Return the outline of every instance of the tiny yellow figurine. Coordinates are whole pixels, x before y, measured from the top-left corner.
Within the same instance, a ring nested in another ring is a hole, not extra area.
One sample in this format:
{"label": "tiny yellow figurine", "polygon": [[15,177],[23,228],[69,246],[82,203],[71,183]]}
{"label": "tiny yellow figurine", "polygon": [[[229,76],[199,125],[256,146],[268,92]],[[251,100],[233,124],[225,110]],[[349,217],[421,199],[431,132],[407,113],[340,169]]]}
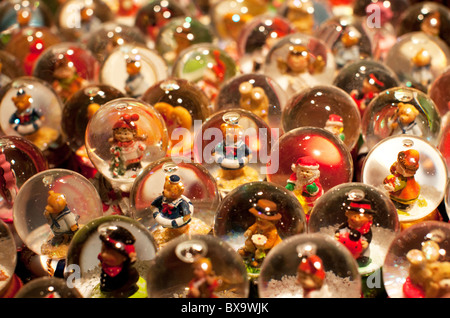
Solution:
{"label": "tiny yellow figurine", "polygon": [[239,102],[241,107],[246,110],[250,111],[261,118],[267,122],[269,105],[269,100],[263,88],[261,87],[254,87],[253,84],[248,81],[244,81],[239,86],[239,91],[241,95]]}
{"label": "tiny yellow figurine", "polygon": [[414,82],[413,84],[419,85],[419,89],[427,89],[433,80],[433,76],[431,68],[431,64],[432,58],[430,53],[426,49],[422,48],[411,58],[412,68],[412,73],[411,75]]}
{"label": "tiny yellow figurine", "polygon": [[141,71],[142,67],[142,63],[139,56],[132,58],[126,58],[126,71],[128,76],[125,81],[125,90],[127,94],[131,97],[136,98],[140,97],[147,89],[149,86],[145,81],[145,79]]}
{"label": "tiny yellow figurine", "polygon": [[397,108],[394,114],[391,119],[391,128],[393,132],[399,129],[402,134],[416,134],[414,133],[417,129],[416,117],[421,113],[412,104],[399,102]]}

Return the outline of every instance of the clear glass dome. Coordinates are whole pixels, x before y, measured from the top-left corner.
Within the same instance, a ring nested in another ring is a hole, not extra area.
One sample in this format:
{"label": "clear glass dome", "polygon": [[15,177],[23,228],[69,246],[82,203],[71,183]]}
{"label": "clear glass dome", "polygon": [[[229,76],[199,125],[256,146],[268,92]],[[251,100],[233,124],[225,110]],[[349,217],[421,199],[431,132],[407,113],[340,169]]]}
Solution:
{"label": "clear glass dome", "polygon": [[8,1],[4,1],[0,6],[0,32],[8,30],[21,28],[29,26],[43,26],[50,27],[54,24],[51,13],[46,4],[39,1],[17,0],[12,0]]}
{"label": "clear glass dome", "polygon": [[56,277],[40,277],[32,280],[25,284],[18,292],[14,297],[17,298],[82,298],[81,294],[80,294],[76,288],[72,287],[73,288],[68,287],[67,283],[64,279]]}
{"label": "clear glass dome", "polygon": [[7,224],[0,219],[0,295],[4,295],[7,291],[14,276],[17,262],[17,253],[15,241],[12,233],[10,229]]}

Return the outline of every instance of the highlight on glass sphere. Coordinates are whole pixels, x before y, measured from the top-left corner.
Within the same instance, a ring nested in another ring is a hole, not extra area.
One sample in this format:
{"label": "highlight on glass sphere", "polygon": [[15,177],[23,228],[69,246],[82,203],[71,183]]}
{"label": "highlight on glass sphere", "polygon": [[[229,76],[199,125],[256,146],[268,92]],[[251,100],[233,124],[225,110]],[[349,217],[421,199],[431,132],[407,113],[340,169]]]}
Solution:
{"label": "highlight on glass sphere", "polygon": [[283,127],[283,131],[287,132],[300,127],[316,127],[323,128],[330,132],[347,146],[349,150],[352,150],[360,138],[361,124],[361,117],[356,102],[343,90],[337,87],[330,85],[318,85],[311,88],[306,88],[292,95],[283,110],[281,122]]}
{"label": "highlight on glass sphere", "polygon": [[263,74],[252,73],[248,74],[237,75],[222,86],[215,101],[215,110],[220,111],[225,109],[240,108],[249,111],[256,115],[266,122],[272,128],[281,129],[281,116],[282,110],[285,106],[287,97],[283,89],[270,77]]}
{"label": "highlight on glass sphere", "polygon": [[429,97],[433,100],[441,117],[448,113],[450,109],[450,93],[447,88],[450,83],[450,68],[441,73],[432,83],[429,88],[428,93]]}
{"label": "highlight on glass sphere", "polygon": [[421,138],[410,135],[389,137],[379,142],[367,155],[362,170],[362,182],[376,187],[388,195],[396,207],[401,225],[420,221],[424,218],[430,218],[442,201],[445,195],[448,171],[441,153],[432,144]]}
{"label": "highlight on glass sphere", "polygon": [[183,51],[177,58],[172,67],[172,71],[171,75],[176,78],[184,79],[196,84],[204,91],[208,98],[214,101],[221,86],[228,80],[238,74],[238,68],[235,62],[229,54],[218,46],[211,43],[204,43],[191,46]]}
{"label": "highlight on glass sphere", "polygon": [[274,44],[268,53],[265,60],[262,70],[265,74],[270,74],[273,79],[284,89],[289,96],[298,91],[304,88],[322,84],[331,84],[336,70],[336,64],[333,54],[326,44],[320,39],[306,34],[298,33],[294,33],[283,37]]}
{"label": "highlight on glass sphere", "polygon": [[318,233],[310,234],[303,233],[288,238],[274,248],[263,263],[258,281],[258,291],[261,298],[361,298],[361,277],[358,272],[356,263],[349,251],[341,244],[329,237]]}
{"label": "highlight on glass sphere", "polygon": [[199,164],[190,162],[183,162],[183,158],[172,157],[159,160],[147,166],[134,182],[130,192],[130,208],[132,217],[145,226],[152,234],[158,247],[166,246],[169,241],[183,234],[192,235],[205,235],[211,233],[217,207],[221,199],[218,188],[214,179],[205,168]]}
{"label": "highlight on glass sphere", "polygon": [[271,250],[287,238],[294,235],[306,232],[306,218],[302,207],[296,198],[285,188],[269,182],[259,181],[241,185],[225,196],[218,207],[213,229],[214,235],[232,246],[242,258],[251,278],[257,278],[260,270]]}
{"label": "highlight on glass sphere", "polygon": [[385,288],[390,298],[448,298],[449,294],[448,284],[450,264],[448,257],[450,250],[449,242],[448,238],[450,233],[450,224],[438,221],[424,221],[416,224],[402,231],[392,243],[389,248],[383,268],[383,279]]}
{"label": "highlight on glass sphere", "polygon": [[249,289],[247,273],[240,257],[233,248],[221,240],[211,235],[183,235],[170,242],[164,249],[160,250],[151,263],[148,271],[147,284],[149,298],[247,298],[249,294]]}
{"label": "highlight on glass sphere", "polygon": [[369,150],[380,141],[390,136],[401,135],[410,135],[420,137],[435,145],[438,143],[441,124],[441,120],[436,106],[429,96],[417,89],[404,87],[396,87],[384,91],[377,95],[371,102],[366,110],[362,119],[362,135]]}
{"label": "highlight on glass sphere", "polygon": [[134,44],[123,44],[112,51],[105,60],[102,65],[100,72],[100,83],[109,85],[118,89],[131,98],[139,98],[149,87],[158,82],[165,79],[168,75],[167,65],[163,59],[154,51],[142,45]]}
{"label": "highlight on glass sphere", "polygon": [[38,255],[57,260],[65,258],[71,241],[76,232],[91,220],[101,216],[103,212],[101,200],[94,186],[83,176],[73,171],[59,168],[45,170],[30,177],[21,187],[13,207],[13,222],[19,236],[28,248]]}
{"label": "highlight on glass sphere", "polygon": [[207,169],[216,180],[220,191],[224,195],[238,186],[245,183],[264,180],[267,173],[266,165],[268,162],[272,146],[278,138],[278,131],[269,127],[263,120],[251,112],[241,109],[236,108],[218,111],[207,120],[196,133],[194,141],[194,162],[201,164]]}
{"label": "highlight on glass sphere", "polygon": [[13,206],[20,187],[31,177],[37,173],[48,169],[48,161],[40,150],[32,143],[23,137],[19,136],[2,136],[0,139],[0,165],[1,169],[0,178],[0,219],[6,222],[11,223],[13,219]]}
{"label": "highlight on glass sphere", "polygon": [[55,277],[39,277],[28,282],[20,289],[14,297],[17,298],[44,298],[48,299],[57,298],[82,298],[82,296],[75,287],[69,287],[67,283],[63,278]]}
{"label": "highlight on glass sphere", "polygon": [[147,287],[146,278],[151,261],[155,257],[157,249],[152,236],[142,224],[128,217],[116,215],[98,217],[80,229],[73,238],[67,254],[65,280],[77,289],[84,298],[147,298]]}
{"label": "highlight on glass sphere", "polygon": [[357,182],[351,182],[338,185],[326,192],[321,198],[317,200],[311,213],[308,224],[308,233],[320,233],[334,239],[341,244],[346,247],[358,264],[358,270],[361,275],[368,276],[381,268],[389,246],[400,230],[400,226],[396,209],[389,196],[379,189],[373,186]]}
{"label": "highlight on glass sphere", "polygon": [[446,69],[449,64],[450,56],[450,51],[445,42],[434,36],[419,31],[405,34],[399,37],[396,43],[389,52],[384,63],[396,73],[400,81],[403,86],[416,88],[426,93],[434,80]]}
{"label": "highlight on glass sphere", "polygon": [[8,292],[11,287],[11,283],[14,279],[15,271],[17,263],[17,253],[15,240],[13,235],[10,229],[7,224],[0,219],[0,251],[1,249],[0,258],[0,296],[4,297]]}
{"label": "highlight on glass sphere", "polygon": [[4,1],[0,6],[0,32],[23,28],[29,26],[44,26],[49,27],[53,26],[53,19],[50,11],[46,4],[35,0],[30,1],[26,0],[16,0],[12,1]]}
{"label": "highlight on glass sphere", "polygon": [[102,105],[91,118],[86,129],[86,149],[89,157],[96,169],[111,183],[113,188],[128,192],[140,171],[150,163],[165,156],[167,151],[168,137],[166,126],[160,114],[151,106],[144,102],[125,97],[113,100]]}

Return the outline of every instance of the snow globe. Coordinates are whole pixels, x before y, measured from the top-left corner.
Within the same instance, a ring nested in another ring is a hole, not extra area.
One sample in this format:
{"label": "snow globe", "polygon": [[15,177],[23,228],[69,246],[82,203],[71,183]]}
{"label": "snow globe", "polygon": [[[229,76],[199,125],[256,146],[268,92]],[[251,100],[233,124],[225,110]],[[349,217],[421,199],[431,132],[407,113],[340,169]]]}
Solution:
{"label": "snow globe", "polygon": [[313,87],[304,89],[292,95],[283,110],[282,116],[281,120],[284,132],[288,132],[296,128],[303,127],[316,127],[323,128],[329,131],[346,145],[349,150],[353,149],[359,139],[361,127],[361,117],[357,106],[354,100],[343,90],[337,87],[330,85],[318,85]]}
{"label": "snow globe", "polygon": [[198,122],[203,123],[212,113],[212,104],[203,91],[196,85],[184,79],[176,78],[170,78],[161,81],[148,88],[144,94],[139,98],[151,105],[160,113],[164,120],[169,133],[169,153],[174,156],[184,156],[190,158],[192,154],[192,150],[195,127]]}
{"label": "snow globe", "polygon": [[363,165],[361,178],[363,183],[377,187],[389,196],[395,205],[402,228],[406,228],[412,224],[425,220],[438,218],[439,214],[437,208],[444,199],[448,174],[444,158],[437,148],[422,138],[410,135],[388,137],[378,143],[368,154]]}
{"label": "snow globe", "polygon": [[14,283],[18,278],[15,272],[17,261],[17,253],[15,241],[12,233],[8,225],[0,219],[0,286],[0,296],[3,298],[8,295],[11,295],[11,293],[16,292],[15,288],[17,288]]}
{"label": "snow globe", "polygon": [[335,240],[347,248],[357,263],[362,282],[362,289],[364,297],[373,297],[379,295],[384,291],[381,286],[373,287],[371,275],[381,272],[388,247],[400,230],[400,225],[396,209],[393,203],[387,195],[377,187],[357,182],[351,182],[338,185],[326,192],[316,203],[312,210],[308,224],[308,233],[319,233],[327,236]]}
{"label": "snow globe", "polygon": [[172,157],[162,159],[148,165],[136,179],[130,192],[131,216],[145,226],[152,234],[158,247],[165,247],[169,241],[184,234],[191,235],[205,235],[211,233],[217,207],[221,199],[218,188],[214,179],[202,165],[190,162],[183,162],[183,158]]}
{"label": "snow globe", "polygon": [[123,44],[112,51],[105,59],[101,67],[100,74],[100,83],[112,86],[118,89],[131,98],[138,98],[152,85],[166,78],[168,74],[167,65],[160,55],[154,51],[143,45],[137,44]]}
{"label": "snow globe", "polygon": [[81,37],[90,32],[97,30],[103,22],[112,21],[114,16],[110,8],[104,1],[98,0],[69,0],[61,4],[55,14],[55,22],[59,31],[66,41],[77,41],[81,39]]}
{"label": "snow globe", "polygon": [[321,24],[318,29],[314,33],[315,36],[325,42],[332,51],[338,69],[343,67],[348,63],[371,57],[372,53],[372,47],[370,39],[364,28],[364,19],[353,16],[340,16],[336,17],[333,17]]}
{"label": "snow globe", "polygon": [[396,87],[384,91],[377,95],[371,102],[366,110],[362,119],[362,134],[365,142],[369,150],[380,141],[389,136],[402,135],[409,135],[421,137],[434,145],[438,143],[441,121],[436,105],[426,94],[414,88],[402,87]]}
{"label": "snow globe", "polygon": [[19,136],[2,136],[0,139],[0,182],[1,186],[0,195],[0,219],[8,223],[12,223],[13,219],[13,206],[20,187],[31,177],[37,173],[48,169],[48,161],[38,147],[23,137]]}
{"label": "snow globe", "polygon": [[185,79],[199,86],[205,93],[210,100],[214,101],[221,86],[228,80],[238,74],[238,67],[235,62],[229,54],[218,46],[211,43],[203,43],[201,44],[191,45],[180,54],[172,66],[172,71],[171,75],[176,78]]}
{"label": "snow globe", "polygon": [[308,218],[309,214],[315,203],[324,193],[333,187],[342,183],[351,182],[353,177],[353,163],[352,158],[347,146],[329,131],[323,128],[313,127],[302,127],[291,130],[280,137],[278,141],[274,144],[268,165],[267,181],[271,182],[284,187],[292,192],[297,198],[303,207],[303,209]]}
{"label": "snow globe", "polygon": [[74,287],[69,287],[67,283],[63,278],[55,277],[40,277],[35,279],[34,279],[24,285],[18,292],[15,296],[15,298],[70,298],[82,298],[82,297],[78,290]]}
{"label": "snow globe", "polygon": [[129,191],[136,177],[145,166],[152,162],[165,156],[167,151],[168,141],[167,129],[161,115],[150,105],[132,98],[125,97],[112,100],[104,104],[94,113],[87,126],[85,143],[88,156],[97,170],[116,188],[125,193]]}
{"label": "snow globe", "polygon": [[278,137],[278,131],[269,127],[263,120],[251,112],[236,108],[217,112],[212,116],[196,131],[193,150],[194,162],[202,164],[211,174],[215,178],[220,191],[224,195],[238,186],[242,184],[254,181],[264,181],[267,171],[266,167],[272,146]]}
{"label": "snow globe", "polygon": [[383,268],[383,278],[386,291],[390,298],[448,298],[449,294],[449,289],[448,284],[450,263],[448,257],[450,250],[449,242],[448,238],[450,234],[450,224],[439,221],[425,221],[413,225],[400,233],[390,246]]}
{"label": "snow globe", "polygon": [[326,235],[315,233],[313,234],[299,234],[288,238],[274,248],[263,263],[258,281],[258,290],[261,298],[361,298],[361,280],[356,263],[347,249],[342,245]]}
{"label": "snow globe", "polygon": [[79,230],[73,238],[67,254],[67,263],[65,275],[66,280],[76,288],[84,298],[147,298],[146,276],[150,265],[150,261],[155,257],[157,250],[153,238],[146,228],[137,221],[125,216],[114,215],[116,216],[104,216],[94,219]]}
{"label": "snow globe", "polygon": [[293,33],[285,36],[278,40],[272,47],[267,54],[262,70],[264,74],[269,74],[286,92],[289,96],[304,88],[322,84],[331,84],[335,74],[336,66],[333,54],[326,44],[321,39],[308,35],[300,33]]}
{"label": "snow globe", "polygon": [[262,16],[255,17],[244,26],[237,42],[237,48],[239,59],[239,63],[242,73],[247,74],[247,73],[260,72],[266,56],[268,52],[275,42],[284,36],[294,32],[294,29],[291,23],[286,19],[277,15],[260,15]]}
{"label": "snow globe", "polygon": [[429,88],[428,92],[428,96],[432,99],[436,106],[441,118],[447,113],[449,112],[450,108],[450,92],[446,89],[450,83],[450,69],[447,69],[436,78],[432,83]]}
{"label": "snow globe", "polygon": [[384,62],[388,66],[396,73],[400,81],[403,86],[416,88],[426,93],[431,83],[446,69],[449,64],[450,55],[450,51],[446,43],[435,36],[418,31],[405,34],[399,37],[395,45],[393,45]]}
{"label": "snow globe", "polygon": [[30,1],[26,0],[11,0],[9,1],[3,1],[0,6],[0,32],[7,30],[16,29],[29,26],[42,26],[51,27],[53,24],[52,14],[46,4],[35,0]]}
{"label": "snow globe", "polygon": [[16,78],[24,75],[21,62],[14,54],[10,53],[5,50],[0,50],[0,88],[4,87],[7,84],[11,81]]}
{"label": "snow globe", "polygon": [[215,102],[215,110],[220,111],[225,109],[240,108],[249,111],[261,118],[272,128],[281,129],[281,116],[282,110],[285,106],[286,102],[286,95],[283,89],[270,77],[263,74],[252,73],[250,74],[244,74],[236,76],[224,84],[221,88]]}
{"label": "snow globe", "polygon": [[162,27],[155,41],[155,48],[157,51],[164,59],[168,65],[172,65],[180,53],[185,49],[192,45],[202,43],[212,43],[215,41],[215,37],[211,30],[205,25],[195,18],[189,16],[187,17],[175,17]]}
{"label": "snow globe", "polygon": [[148,273],[147,280],[148,294],[149,298],[247,298],[249,294],[249,288],[247,274],[241,258],[231,246],[216,237],[209,235],[183,235],[168,243],[164,249],[160,250],[151,263]]}
{"label": "snow globe", "polygon": [[302,206],[292,193],[283,187],[269,182],[259,181],[240,185],[223,198],[217,210],[214,226],[214,235],[231,245],[242,258],[247,269],[249,276],[253,279],[257,278],[264,263],[271,251],[287,237],[306,232],[306,219]]}

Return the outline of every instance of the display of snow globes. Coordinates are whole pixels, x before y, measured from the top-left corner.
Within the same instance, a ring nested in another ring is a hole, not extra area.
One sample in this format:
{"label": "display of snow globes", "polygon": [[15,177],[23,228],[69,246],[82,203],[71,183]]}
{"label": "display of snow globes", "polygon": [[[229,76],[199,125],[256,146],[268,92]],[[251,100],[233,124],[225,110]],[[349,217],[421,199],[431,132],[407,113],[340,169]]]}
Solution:
{"label": "display of snow globes", "polygon": [[135,98],[139,98],[149,87],[158,82],[165,79],[168,75],[167,65],[161,56],[154,51],[142,45],[136,44],[123,44],[112,51],[104,61],[101,67],[100,74],[100,83],[112,86],[120,90],[129,97]]}
{"label": "display of snow globes", "polygon": [[274,44],[268,53],[262,69],[264,74],[269,74],[286,92],[289,96],[305,88],[321,84],[331,84],[335,74],[336,64],[332,52],[321,39],[301,33],[295,33],[283,37]]}
{"label": "display of snow globes", "polygon": [[288,34],[295,32],[293,26],[287,19],[277,15],[262,15],[253,18],[244,26],[237,42],[237,48],[239,59],[240,70],[245,74],[260,71],[268,52],[277,40]]}
{"label": "display of snow globes", "polygon": [[199,121],[202,123],[212,114],[212,104],[203,91],[196,85],[186,80],[178,78],[170,78],[159,82],[150,87],[140,98],[142,100],[153,106],[162,116],[168,129],[169,139],[169,153],[173,156],[184,156],[188,158],[192,157],[192,150],[195,127],[195,123]]}
{"label": "display of snow globes", "polygon": [[253,113],[262,119],[272,128],[281,129],[281,116],[282,110],[285,106],[286,102],[286,95],[284,91],[273,79],[268,76],[263,74],[252,73],[248,74],[239,75],[230,80],[222,86],[215,101],[215,108],[219,110],[235,108],[241,108]]}
{"label": "display of snow globes", "polygon": [[329,131],[323,128],[313,127],[301,127],[292,130],[281,136],[277,142],[273,145],[267,169],[268,169],[267,180],[281,186],[285,187],[295,195],[303,207],[305,213],[308,218],[310,212],[318,198],[331,188],[342,183],[351,182],[353,177],[353,163],[352,158],[347,146],[339,140]]}
{"label": "display of snow globes", "polygon": [[193,153],[195,162],[204,166],[216,180],[220,191],[224,195],[238,186],[245,183],[264,180],[267,172],[266,165],[268,161],[273,143],[278,139],[278,131],[269,127],[262,119],[251,112],[240,109],[231,109],[217,112],[212,116],[195,133]]}
{"label": "display of snow globes", "polygon": [[129,217],[115,215],[117,216],[105,216],[94,219],[79,230],[73,238],[67,254],[67,263],[65,275],[66,281],[76,288],[84,298],[147,298],[146,278],[151,260],[155,257],[157,250],[153,238],[144,226]]}
{"label": "display of snow globes", "polygon": [[331,132],[351,150],[356,144],[359,138],[361,127],[361,117],[357,106],[354,100],[343,90],[337,87],[330,85],[318,85],[310,88],[306,88],[291,96],[283,111],[281,119],[283,130],[287,132],[300,127],[318,127],[323,128]]}
{"label": "display of snow globes", "polygon": [[46,4],[35,0],[30,1],[26,0],[11,0],[7,1],[3,1],[0,6],[0,31],[4,31],[9,29],[16,29],[28,26],[42,26],[51,27],[53,24],[52,14]]}
{"label": "display of snow globes", "polygon": [[446,43],[435,36],[426,34],[425,32],[412,32],[399,37],[396,43],[389,52],[384,62],[389,67],[396,73],[403,86],[416,88],[425,92],[427,92],[431,83],[446,69],[449,64],[450,56],[450,51]]}
{"label": "display of snow globes", "polygon": [[168,136],[165,124],[160,114],[151,106],[144,102],[131,98],[118,98],[104,104],[97,110],[88,123],[85,143],[88,156],[97,170],[111,183],[112,187],[125,193],[129,191],[136,177],[145,166],[152,162],[165,156],[167,151],[168,143]]}
{"label": "display of snow globes", "polygon": [[368,154],[363,165],[361,178],[363,183],[377,187],[389,196],[396,207],[401,225],[404,229],[414,223],[430,219],[439,219],[439,213],[437,209],[445,195],[448,172],[442,155],[437,148],[422,138],[409,135],[402,135],[388,137],[378,143]]}
{"label": "display of snow globes", "polygon": [[249,294],[249,288],[247,274],[241,258],[231,246],[216,237],[209,235],[183,235],[168,243],[166,247],[159,251],[152,261],[148,272],[147,281],[148,294],[149,298],[247,298]]}
{"label": "display of snow globes", "polygon": [[157,51],[164,59],[168,65],[172,65],[180,53],[185,49],[192,45],[202,43],[212,43],[216,40],[214,35],[208,26],[203,24],[195,18],[188,16],[190,17],[178,17],[171,20],[165,25],[161,29],[155,41],[155,48]]}
{"label": "display of snow globes", "polygon": [[47,160],[41,151],[32,143],[23,137],[19,136],[1,136],[0,141],[0,219],[8,223],[12,223],[13,217],[13,206],[20,187],[31,177],[37,173],[48,169],[48,164]]}
{"label": "display of snow globes", "polygon": [[400,86],[400,84],[395,73],[381,62],[368,59],[361,60],[349,63],[338,71],[334,79],[332,84],[347,92],[355,101],[362,117],[370,102],[381,92],[387,89]]}
{"label": "display of snow globes", "polygon": [[361,280],[356,263],[347,249],[340,243],[325,235],[315,233],[313,234],[299,234],[288,238],[272,249],[262,266],[258,281],[258,290],[261,298],[361,298]]}
{"label": "display of snow globes", "polygon": [[414,88],[400,87],[396,87],[384,91],[380,93],[371,102],[366,110],[362,119],[362,133],[365,142],[369,150],[386,137],[397,135],[409,135],[421,137],[434,145],[438,143],[441,121],[437,108],[433,101],[424,93]]}
{"label": "display of snow globes", "polygon": [[50,298],[48,299],[57,298],[82,298],[81,294],[78,291],[75,287],[69,287],[67,283],[64,279],[56,277],[40,277],[32,280],[24,285],[18,292],[14,297],[17,298]]}
{"label": "display of snow globes", "polygon": [[402,231],[390,246],[383,268],[383,278],[386,291],[390,298],[448,298],[450,290],[449,291],[448,281],[450,277],[450,267],[449,256],[450,248],[448,238],[450,234],[450,224],[438,221],[425,221],[414,225]]}
{"label": "display of snow globes", "polygon": [[14,79],[20,77],[24,75],[21,62],[17,57],[12,54],[7,52],[4,50],[0,50],[0,88],[4,87],[7,84]]}
{"label": "display of snow globes", "polygon": [[32,75],[49,83],[53,88],[64,103],[69,97],[80,89],[91,83],[95,83],[98,81],[99,63],[89,50],[85,49],[82,45],[74,42],[62,42],[45,49],[36,61],[34,67]]}
{"label": "display of snow globes", "polygon": [[7,224],[0,219],[0,287],[0,297],[5,298],[9,295],[9,297],[14,296],[13,293],[17,291],[17,284],[16,287],[14,281],[18,279],[15,273],[17,262],[17,253],[15,241],[12,233],[10,229]]}
{"label": "display of snow globes", "polygon": [[321,24],[318,29],[313,35],[325,42],[331,50],[334,56],[337,67],[341,68],[348,63],[371,57],[372,53],[372,47],[370,39],[364,28],[364,19],[352,16],[340,16],[336,17],[333,17]]}
{"label": "display of snow globes", "polygon": [[389,245],[400,231],[400,225],[396,208],[387,194],[374,186],[357,182],[339,184],[326,192],[315,204],[308,223],[308,233],[320,233],[334,239],[341,244],[346,247],[358,264],[358,268],[362,281],[362,292],[365,297],[377,297],[383,293],[382,285],[374,288],[370,276],[380,274]]}
{"label": "display of snow globes", "polygon": [[59,31],[66,41],[75,41],[80,40],[82,36],[99,28],[103,22],[113,21],[114,16],[110,8],[104,1],[98,0],[68,0],[59,6],[58,10],[55,14],[55,22]]}
{"label": "display of snow globes", "polygon": [[183,234],[193,235],[207,234],[211,233],[217,207],[221,199],[215,180],[204,167],[199,164],[190,162],[183,162],[181,158],[172,157],[159,160],[147,166],[136,179],[130,192],[130,203],[132,217],[140,222],[152,233],[156,243],[159,247],[165,247],[169,241]]}
{"label": "display of snow globes", "polygon": [[448,69],[442,73],[434,80],[430,86],[428,91],[428,95],[434,102],[441,117],[448,113],[450,109],[450,92],[446,89],[450,83],[450,69]]}
{"label": "display of snow globes", "polygon": [[214,225],[214,235],[231,245],[241,256],[245,264],[250,278],[254,279],[258,277],[261,267],[273,249],[285,239],[294,235],[306,232],[306,218],[302,206],[292,193],[283,187],[275,184],[263,181],[259,181],[241,185],[225,196],[218,207]]}
{"label": "display of snow globes", "polygon": [[238,67],[235,62],[229,54],[214,44],[208,43],[203,43],[190,46],[182,52],[172,66],[172,71],[171,75],[176,78],[184,79],[196,84],[202,89],[210,100],[214,101],[221,86],[228,80],[238,74]]}

